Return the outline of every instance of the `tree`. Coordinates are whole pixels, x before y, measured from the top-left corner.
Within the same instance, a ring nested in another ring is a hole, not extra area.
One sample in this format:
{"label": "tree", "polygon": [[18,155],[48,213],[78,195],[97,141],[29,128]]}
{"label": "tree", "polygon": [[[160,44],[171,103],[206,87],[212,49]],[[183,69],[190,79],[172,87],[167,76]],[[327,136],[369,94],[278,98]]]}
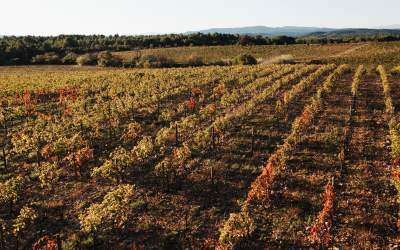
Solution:
{"label": "tree", "polygon": [[96,57],[91,54],[86,54],[79,56],[76,60],[77,64],[80,66],[91,65],[95,65],[97,61],[96,62]]}
{"label": "tree", "polygon": [[124,58],[122,61],[122,66],[125,68],[133,68],[137,66],[138,62],[138,58],[132,57],[128,57],[130,58]]}
{"label": "tree", "polygon": [[58,55],[54,52],[49,52],[41,55],[37,55],[32,58],[32,63],[35,64],[60,64],[61,62],[59,55]]}
{"label": "tree", "polygon": [[189,57],[187,61],[187,64],[190,66],[201,66],[205,64],[203,58],[195,54],[193,54],[190,56]]}
{"label": "tree", "polygon": [[114,57],[109,51],[102,51],[104,52],[100,52],[97,56],[97,62],[98,66],[103,67],[114,67],[121,66],[122,62],[123,61],[119,58]]}
{"label": "tree", "polygon": [[71,48],[78,46],[78,44],[75,39],[75,37],[71,36],[67,36],[69,37],[65,37],[62,42],[62,49],[66,49]]}
{"label": "tree", "polygon": [[77,63],[77,59],[79,55],[73,52],[70,52],[64,56],[61,61],[62,61],[63,64],[71,64],[69,65],[75,64]]}
{"label": "tree", "polygon": [[138,65],[141,67],[148,68],[152,68],[167,67],[175,64],[175,62],[170,59],[168,59],[164,56],[156,55],[147,54],[149,55],[143,55],[139,60]]}
{"label": "tree", "polygon": [[287,36],[278,36],[273,38],[272,38],[271,42],[273,43],[271,44],[280,45],[284,45],[295,44],[296,42],[296,38]]}
{"label": "tree", "polygon": [[250,36],[246,35],[244,36],[240,36],[239,40],[238,44],[239,42],[239,45],[246,46],[251,45],[251,42],[252,38]]}

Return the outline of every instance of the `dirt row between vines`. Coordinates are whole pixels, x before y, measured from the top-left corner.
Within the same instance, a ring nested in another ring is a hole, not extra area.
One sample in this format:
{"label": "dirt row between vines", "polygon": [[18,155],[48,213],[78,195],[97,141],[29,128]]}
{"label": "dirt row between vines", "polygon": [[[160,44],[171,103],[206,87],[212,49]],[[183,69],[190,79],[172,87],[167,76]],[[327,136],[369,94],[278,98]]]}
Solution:
{"label": "dirt row between vines", "polygon": [[[323,195],[325,186],[334,176],[336,197],[334,209],[332,215],[332,239],[329,246],[347,249],[385,249],[394,248],[397,244],[398,233],[396,224],[398,211],[398,205],[396,201],[396,191],[390,180],[391,166],[389,132],[385,110],[382,84],[376,72],[363,76],[360,86],[353,117],[353,134],[351,138],[349,152],[343,165],[339,158],[339,145],[347,127],[347,122],[350,116],[352,74],[347,74],[337,81],[334,90],[330,96],[326,98],[324,109],[316,118],[302,142],[291,156],[286,169],[278,175],[273,191],[273,202],[270,207],[261,209],[256,216],[257,227],[254,239],[254,247],[271,249],[306,248],[314,247],[307,238],[311,227],[323,205]],[[400,93],[397,89],[393,91],[394,99],[400,98]]]}
{"label": "dirt row between vines", "polygon": [[354,131],[350,143],[350,151],[345,165],[343,169],[343,175],[338,184],[336,209],[334,216],[334,244],[341,247],[370,249],[383,248],[387,249],[397,233],[396,224],[397,213],[396,192],[390,181],[390,150],[389,131],[385,114],[383,87],[377,74],[369,74],[362,79],[359,89],[360,94],[356,102],[354,121]]}

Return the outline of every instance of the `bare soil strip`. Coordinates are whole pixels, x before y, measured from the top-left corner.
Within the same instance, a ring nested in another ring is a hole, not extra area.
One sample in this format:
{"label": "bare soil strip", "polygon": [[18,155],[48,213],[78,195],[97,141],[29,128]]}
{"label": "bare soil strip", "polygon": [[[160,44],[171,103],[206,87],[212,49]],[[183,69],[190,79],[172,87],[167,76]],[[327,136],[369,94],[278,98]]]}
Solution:
{"label": "bare soil strip", "polygon": [[370,249],[387,249],[392,239],[397,234],[396,225],[397,210],[396,199],[396,192],[390,181],[390,152],[388,136],[389,131],[385,119],[383,89],[377,74],[365,76],[360,85],[359,94],[356,105],[356,112],[354,118],[354,130],[350,145],[350,151],[337,187],[336,208],[333,218],[334,222],[334,245],[343,248]]}
{"label": "bare soil strip", "polygon": [[339,176],[340,170],[340,162],[337,156],[338,150],[338,145],[342,136],[351,100],[350,86],[352,74],[347,74],[337,81],[333,90],[330,96],[326,97],[324,106],[322,112],[316,116],[314,125],[310,127],[308,132],[305,136],[302,143],[298,145],[297,150],[292,156],[288,163],[287,169],[280,173],[275,183],[273,203],[271,207],[259,212],[257,227],[259,233],[258,237],[267,249],[294,249],[311,247],[310,243],[306,240],[309,229],[321,209],[323,202],[321,196],[324,191],[324,187],[331,178]]}

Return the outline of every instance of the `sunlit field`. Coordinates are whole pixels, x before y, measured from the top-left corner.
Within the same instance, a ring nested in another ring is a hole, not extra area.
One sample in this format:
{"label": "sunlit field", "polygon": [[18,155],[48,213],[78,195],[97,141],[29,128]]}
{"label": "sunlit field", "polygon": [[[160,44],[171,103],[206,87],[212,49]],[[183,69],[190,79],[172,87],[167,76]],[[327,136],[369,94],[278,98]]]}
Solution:
{"label": "sunlit field", "polygon": [[[400,174],[396,169],[400,155],[400,128],[398,116],[400,95],[400,67],[342,64],[260,64],[253,66],[238,66],[154,69],[131,69],[61,66],[0,67],[0,121],[1,125],[0,194],[0,244],[8,249],[50,246],[61,246],[65,249],[87,249],[94,246],[100,249],[224,249],[301,248],[339,246],[347,248],[387,248],[396,243],[398,209],[396,188],[400,185]],[[376,54],[384,54],[377,45],[364,44],[343,57],[365,58],[363,50],[369,46],[376,46]],[[337,54],[361,45],[334,45],[327,53]],[[181,54],[204,51],[208,49],[188,48]],[[266,49],[260,46],[260,56]]]}

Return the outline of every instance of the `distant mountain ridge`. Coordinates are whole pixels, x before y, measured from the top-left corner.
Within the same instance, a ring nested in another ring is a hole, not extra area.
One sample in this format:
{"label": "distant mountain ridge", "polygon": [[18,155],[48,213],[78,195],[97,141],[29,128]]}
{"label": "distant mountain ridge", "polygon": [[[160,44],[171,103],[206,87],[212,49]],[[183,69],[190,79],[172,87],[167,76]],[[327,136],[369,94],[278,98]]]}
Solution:
{"label": "distant mountain ridge", "polygon": [[394,24],[396,25],[392,25],[380,26],[374,27],[374,29],[400,29],[400,24]]}
{"label": "distant mountain ridge", "polygon": [[248,26],[250,27],[228,28],[214,28],[203,30],[186,32],[189,33],[215,33],[228,34],[251,35],[276,36],[286,35],[287,36],[301,36],[316,32],[328,32],[336,30],[331,28],[307,27],[288,26],[278,27],[256,26]]}
{"label": "distant mountain ridge", "polygon": [[383,36],[396,36],[400,35],[400,29],[340,29],[336,30],[327,32],[317,32],[311,33],[303,37],[329,38],[334,38],[355,37],[362,37]]}
{"label": "distant mountain ridge", "polygon": [[212,33],[230,34],[247,35],[251,35],[253,36],[258,35],[267,36],[271,37],[278,36],[307,37],[335,37],[358,36],[393,35],[400,35],[400,25],[390,25],[386,26],[381,26],[374,28],[348,28],[338,29],[334,28],[314,27],[290,26],[277,27],[257,26],[253,26],[233,28],[214,28],[196,31],[185,32],[186,34],[197,33],[205,33],[203,34]]}

